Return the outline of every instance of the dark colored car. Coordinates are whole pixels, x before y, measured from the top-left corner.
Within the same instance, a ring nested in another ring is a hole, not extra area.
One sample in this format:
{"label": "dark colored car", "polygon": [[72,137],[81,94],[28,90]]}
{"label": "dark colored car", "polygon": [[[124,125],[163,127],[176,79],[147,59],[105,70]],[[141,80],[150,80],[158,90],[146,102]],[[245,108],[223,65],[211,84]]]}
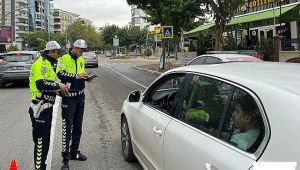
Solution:
{"label": "dark colored car", "polygon": [[27,83],[29,78],[31,65],[38,57],[40,55],[39,52],[33,51],[28,52],[28,51],[22,52],[24,51],[14,51],[16,52],[11,52],[3,54],[0,57],[0,87],[5,87],[6,83],[17,82]]}

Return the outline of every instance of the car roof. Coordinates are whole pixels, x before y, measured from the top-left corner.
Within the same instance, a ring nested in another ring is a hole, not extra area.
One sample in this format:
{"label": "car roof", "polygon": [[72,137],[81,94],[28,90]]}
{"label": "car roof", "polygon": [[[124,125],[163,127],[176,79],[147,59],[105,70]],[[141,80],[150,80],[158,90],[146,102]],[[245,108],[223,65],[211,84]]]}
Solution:
{"label": "car roof", "polygon": [[35,54],[40,51],[11,51],[4,54],[12,54],[16,53],[27,54]]}
{"label": "car roof", "polygon": [[250,59],[251,62],[253,58],[254,61],[263,61],[255,57],[249,55],[241,54],[204,54],[206,55],[202,55],[198,57],[207,57],[207,56],[219,58],[220,59],[224,62],[228,62],[233,61],[231,60],[237,61],[245,59]]}
{"label": "car roof", "polygon": [[226,79],[231,81],[236,82],[247,87],[250,84],[267,84],[270,86],[282,89],[296,94],[300,97],[300,64],[295,63],[271,62],[235,62],[231,63],[220,64],[204,65],[191,65],[183,67],[176,68],[171,71],[177,71],[194,72],[212,75]]}

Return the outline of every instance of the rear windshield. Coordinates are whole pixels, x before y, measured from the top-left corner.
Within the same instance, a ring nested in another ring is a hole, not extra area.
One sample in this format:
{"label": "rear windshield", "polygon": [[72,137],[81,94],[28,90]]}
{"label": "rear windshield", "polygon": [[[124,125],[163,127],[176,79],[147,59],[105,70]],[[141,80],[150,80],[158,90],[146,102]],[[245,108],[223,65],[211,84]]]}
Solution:
{"label": "rear windshield", "polygon": [[1,56],[3,57],[3,60],[10,62],[26,62],[32,60],[33,56],[30,54],[7,54],[9,55],[5,55]]}

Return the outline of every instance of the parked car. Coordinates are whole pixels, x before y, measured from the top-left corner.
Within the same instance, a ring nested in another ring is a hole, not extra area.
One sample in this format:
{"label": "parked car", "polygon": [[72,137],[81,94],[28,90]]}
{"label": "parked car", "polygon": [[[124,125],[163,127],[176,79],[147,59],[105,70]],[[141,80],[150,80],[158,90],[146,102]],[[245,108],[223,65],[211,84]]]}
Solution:
{"label": "parked car", "polygon": [[84,52],[83,54],[83,58],[84,57],[86,61],[85,60],[85,65],[88,66],[98,67],[98,59],[97,55],[93,52]]}
{"label": "parked car", "polygon": [[107,51],[105,53],[106,58],[107,57],[111,57],[112,55],[112,53]]}
{"label": "parked car", "polygon": [[197,57],[193,59],[187,64],[185,65],[195,65],[212,64],[224,63],[233,62],[252,62],[263,61],[259,59],[252,56],[240,54],[205,54],[207,55],[202,55]]}
{"label": "parked car", "polygon": [[300,65],[288,63],[254,62],[242,62],[214,65],[197,65],[181,67],[168,71],[155,80],[144,92],[138,91],[131,92],[124,102],[121,113],[121,136],[122,150],[125,160],[130,161],[137,159],[145,169],[176,170],[186,169],[191,170],[205,169],[234,170],[250,170],[254,162],[296,162],[299,166],[300,140],[300,108],[299,104],[300,100]]}
{"label": "parked car", "polygon": [[27,83],[29,78],[30,70],[32,63],[37,59],[40,54],[36,51],[16,51],[12,52],[9,52],[1,55],[0,64],[0,86],[4,88],[6,84],[12,82],[22,82]]}
{"label": "parked car", "polygon": [[117,52],[116,57],[121,57],[125,56],[125,53],[121,52],[119,53],[118,54]]}

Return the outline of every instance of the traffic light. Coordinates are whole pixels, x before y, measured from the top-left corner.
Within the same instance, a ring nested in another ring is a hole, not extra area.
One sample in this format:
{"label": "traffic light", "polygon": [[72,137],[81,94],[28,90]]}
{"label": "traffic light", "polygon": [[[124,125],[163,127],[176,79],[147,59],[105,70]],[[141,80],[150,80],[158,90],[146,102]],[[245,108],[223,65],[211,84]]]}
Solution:
{"label": "traffic light", "polygon": [[35,0],[35,11],[38,12],[39,12],[39,4],[38,0]]}

